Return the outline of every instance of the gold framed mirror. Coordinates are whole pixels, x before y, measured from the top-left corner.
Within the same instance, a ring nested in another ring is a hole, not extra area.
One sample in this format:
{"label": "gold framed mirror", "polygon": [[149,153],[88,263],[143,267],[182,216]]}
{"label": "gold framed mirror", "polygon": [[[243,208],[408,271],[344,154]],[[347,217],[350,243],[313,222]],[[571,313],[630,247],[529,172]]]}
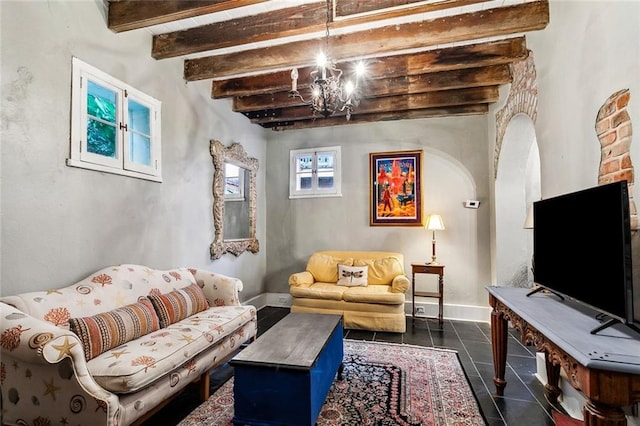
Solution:
{"label": "gold framed mirror", "polygon": [[247,250],[256,254],[259,250],[259,244],[256,238],[256,216],[257,194],[256,184],[258,165],[258,160],[247,155],[242,145],[235,143],[226,148],[220,141],[210,140],[210,152],[214,166],[213,187],[213,199],[214,239],[210,247],[211,259],[217,259],[227,252],[238,256]]}

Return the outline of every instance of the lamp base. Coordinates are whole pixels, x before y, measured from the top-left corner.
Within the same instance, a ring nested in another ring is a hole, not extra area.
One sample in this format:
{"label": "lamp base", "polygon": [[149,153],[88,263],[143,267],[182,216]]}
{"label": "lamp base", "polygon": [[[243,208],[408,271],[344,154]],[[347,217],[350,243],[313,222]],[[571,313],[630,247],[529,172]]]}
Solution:
{"label": "lamp base", "polygon": [[430,265],[437,266],[441,265],[440,263],[436,261],[436,257],[434,256],[433,256],[431,261],[430,262],[426,262],[426,265]]}

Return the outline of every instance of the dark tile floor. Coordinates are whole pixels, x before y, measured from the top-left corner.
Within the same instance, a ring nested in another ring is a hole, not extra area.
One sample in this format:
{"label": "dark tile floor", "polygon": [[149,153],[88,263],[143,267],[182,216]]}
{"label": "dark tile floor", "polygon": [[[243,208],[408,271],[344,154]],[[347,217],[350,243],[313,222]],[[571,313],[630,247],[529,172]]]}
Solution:
{"label": "dark tile floor", "polygon": [[[418,319],[414,324],[408,317],[406,333],[373,332],[358,330],[345,330],[345,338],[357,340],[380,341],[452,349],[457,351],[462,365],[487,421],[487,425],[531,426],[554,425],[551,415],[551,407],[545,399],[542,385],[534,376],[536,369],[535,353],[531,348],[521,345],[516,330],[510,330],[508,350],[506,379],[508,383],[503,397],[494,396],[493,373],[489,324],[481,323],[445,320],[441,327],[435,319]],[[185,416],[199,405],[196,389],[189,389],[143,424],[149,426],[175,425]],[[287,308],[266,307],[258,311],[258,337],[290,312]],[[212,374],[212,392],[232,375],[232,367],[224,366]]]}

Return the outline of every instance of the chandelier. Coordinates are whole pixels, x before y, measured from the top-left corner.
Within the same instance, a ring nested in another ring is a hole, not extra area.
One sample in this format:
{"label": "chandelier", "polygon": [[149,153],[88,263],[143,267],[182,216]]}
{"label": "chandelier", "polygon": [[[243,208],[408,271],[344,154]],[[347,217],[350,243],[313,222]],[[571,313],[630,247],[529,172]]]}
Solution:
{"label": "chandelier", "polygon": [[[310,83],[311,97],[306,100],[297,89],[299,74],[297,68],[293,68],[291,72],[292,83],[289,97],[297,97],[305,104],[311,107],[314,117],[319,114],[326,118],[338,112],[346,112],[346,119],[350,120],[353,109],[360,104],[359,80],[364,74],[364,64],[361,60],[355,68],[352,80],[342,81],[343,71],[336,67],[335,62],[329,59],[325,53],[321,52],[317,57],[316,68],[310,72],[311,84]],[[327,0],[326,28],[325,39],[325,51],[328,52],[329,38],[330,6],[330,0]]]}

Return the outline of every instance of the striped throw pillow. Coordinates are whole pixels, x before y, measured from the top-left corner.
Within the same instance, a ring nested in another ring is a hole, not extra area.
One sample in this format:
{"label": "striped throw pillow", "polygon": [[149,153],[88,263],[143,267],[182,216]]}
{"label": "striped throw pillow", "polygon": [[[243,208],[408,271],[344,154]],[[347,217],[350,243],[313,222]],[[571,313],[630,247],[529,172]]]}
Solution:
{"label": "striped throw pillow", "polygon": [[182,320],[194,314],[205,310],[209,308],[209,304],[203,291],[196,282],[186,287],[171,292],[166,294],[156,295],[148,295],[149,299],[153,305],[159,318],[161,328],[165,328],[169,325]]}
{"label": "striped throw pillow", "polygon": [[70,330],[80,338],[87,361],[100,355],[101,353],[159,329],[159,319],[150,301],[146,298],[141,298],[139,302],[89,317],[73,318],[69,319]]}

